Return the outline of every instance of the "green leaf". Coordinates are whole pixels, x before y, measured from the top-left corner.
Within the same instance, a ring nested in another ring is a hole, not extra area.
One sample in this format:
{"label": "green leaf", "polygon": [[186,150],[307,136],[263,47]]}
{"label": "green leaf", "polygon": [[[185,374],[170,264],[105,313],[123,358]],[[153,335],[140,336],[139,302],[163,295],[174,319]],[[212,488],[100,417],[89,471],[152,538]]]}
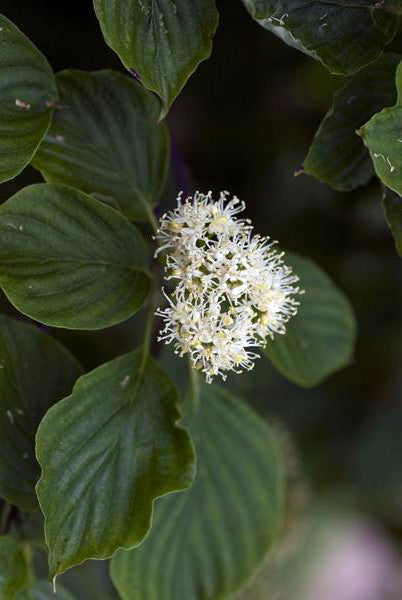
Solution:
{"label": "green leaf", "polygon": [[383,205],[387,221],[390,227],[395,240],[396,249],[399,255],[402,256],[402,197],[390,190],[386,190],[383,199]]}
{"label": "green leaf", "polygon": [[39,427],[37,438],[37,454],[43,473],[37,487],[38,498],[45,517],[45,537],[50,548],[49,567],[53,576],[89,558],[108,558],[120,547],[129,548],[140,543],[149,530],[154,499],[170,492],[184,489],[191,484],[193,477],[193,449],[187,432],[175,424],[180,416],[176,405],[177,391],[170,379],[153,360],[138,350],[103,365],[79,379],[71,395],[50,409]]}
{"label": "green leaf", "polygon": [[161,119],[165,116],[169,108],[201,61],[209,57],[212,47],[212,38],[218,25],[218,15],[214,0],[140,0],[94,0],[94,6],[106,43],[116,52],[127,69],[135,70],[144,85],[159,96],[162,102]]}
{"label": "green leaf", "polygon": [[291,381],[301,386],[308,388],[318,385],[331,374],[350,363],[353,355],[356,333],[356,325],[353,311],[348,301],[344,295],[321,269],[311,261],[293,254],[286,254],[286,262],[300,278],[300,287],[306,291],[300,298],[300,305],[297,315],[288,322],[286,334],[282,336],[276,335],[273,340],[269,340],[265,349],[266,355],[280,372]]}
{"label": "green leaf", "polygon": [[377,3],[372,0],[343,0],[331,2],[323,0],[242,0],[252,17],[264,27],[279,37],[286,43],[320,61],[334,74],[350,75],[372,62],[381,54],[383,47],[393,39],[397,28],[398,18],[395,9],[395,0],[385,0]]}
{"label": "green leaf", "polygon": [[348,83],[335,93],[332,107],[324,118],[315,136],[304,164],[304,171],[340,191],[349,191],[367,183],[374,174],[374,168],[368,152],[356,131],[375,113],[385,106],[389,106],[395,103],[396,98],[395,83],[395,71],[400,59],[399,55],[393,54],[386,54],[368,67],[358,72]]}
{"label": "green leaf", "polygon": [[49,127],[54,109],[58,97],[55,79],[50,66],[45,58],[22,32],[6,18],[0,14],[0,175],[0,182],[4,182],[18,175],[30,162]]}
{"label": "green leaf", "polygon": [[47,181],[53,183],[65,183],[88,193],[96,193],[116,199],[124,213],[132,220],[146,220],[151,206],[156,203],[163,190],[168,166],[169,150],[169,139],[167,127],[156,123],[159,111],[159,101],[136,82],[121,74],[110,71],[88,73],[76,70],[69,70],[56,75],[62,108],[55,113],[51,127],[32,163],[42,174]]}
{"label": "green leaf", "polygon": [[4,536],[0,538],[0,596],[1,600],[16,600],[18,592],[28,584],[29,574],[26,562],[19,544],[14,539],[9,536]]}
{"label": "green leaf", "polygon": [[150,279],[144,268],[148,260],[145,242],[137,228],[118,212],[93,198],[70,187],[45,184],[39,184],[24,188],[0,207],[0,284],[9,300],[18,310],[39,321],[54,326],[78,329],[98,329],[110,326],[126,319],[138,310],[149,293]]}
{"label": "green leaf", "polygon": [[54,598],[56,600],[75,600],[75,598],[70,592],[60,585],[57,585],[57,597],[54,593],[52,584],[45,580],[39,580],[18,594],[15,600],[50,600]]}
{"label": "green leaf", "polygon": [[277,536],[282,519],[283,499],[283,486],[279,452],[275,439],[268,426],[240,401],[217,387],[203,385],[200,399],[191,417],[191,427],[197,451],[197,474],[195,482],[189,491],[162,499],[156,504],[153,528],[149,536],[138,549],[118,552],[111,562],[111,576],[123,600],[178,600],[210,600],[227,597],[254,573],[266,556]]}
{"label": "green leaf", "polygon": [[373,116],[369,122],[364,125],[360,131],[362,137],[365,144],[369,150],[374,163],[374,167],[378,176],[387,187],[402,195],[402,60],[398,67],[396,77],[396,83],[398,95],[397,104],[393,107],[384,109]]}
{"label": "green leaf", "polygon": [[35,435],[40,422],[50,407],[71,392],[74,383],[81,374],[81,368],[72,355],[59,343],[33,326],[0,315],[0,436],[1,442],[0,465],[0,496],[24,510],[28,510],[37,506],[35,486],[39,477],[39,468],[35,456]]}

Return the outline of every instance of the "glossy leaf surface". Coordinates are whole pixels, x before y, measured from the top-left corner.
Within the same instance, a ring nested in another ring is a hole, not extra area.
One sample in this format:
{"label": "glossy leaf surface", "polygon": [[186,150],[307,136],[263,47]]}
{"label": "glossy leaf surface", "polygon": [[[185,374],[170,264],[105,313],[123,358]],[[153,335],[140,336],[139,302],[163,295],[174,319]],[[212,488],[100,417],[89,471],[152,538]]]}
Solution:
{"label": "glossy leaf surface", "polygon": [[38,498],[45,517],[45,532],[50,551],[49,563],[52,577],[89,558],[108,558],[120,547],[130,548],[140,543],[149,530],[154,499],[170,492],[187,488],[191,484],[193,476],[193,450],[188,434],[175,424],[180,417],[176,404],[178,392],[170,379],[154,361],[139,350],[103,365],[79,379],[71,395],[60,402],[49,411],[40,425],[37,437],[37,456],[43,472],[37,487]]}
{"label": "glossy leaf surface", "polygon": [[161,117],[165,116],[170,106],[200,62],[209,57],[212,47],[212,39],[218,23],[218,14],[214,0],[169,0],[165,1],[143,0],[94,0],[94,6],[103,34],[108,45],[116,52],[127,69],[135,71],[144,85],[159,96],[162,102]]}
{"label": "glossy leaf surface", "polygon": [[11,303],[19,310],[32,318],[49,325],[74,329],[96,329],[105,328],[128,318],[140,308],[149,293],[150,278],[145,268],[148,262],[148,254],[146,244],[137,228],[118,212],[95,199],[70,187],[45,184],[37,184],[23,189],[0,207],[0,284]]}

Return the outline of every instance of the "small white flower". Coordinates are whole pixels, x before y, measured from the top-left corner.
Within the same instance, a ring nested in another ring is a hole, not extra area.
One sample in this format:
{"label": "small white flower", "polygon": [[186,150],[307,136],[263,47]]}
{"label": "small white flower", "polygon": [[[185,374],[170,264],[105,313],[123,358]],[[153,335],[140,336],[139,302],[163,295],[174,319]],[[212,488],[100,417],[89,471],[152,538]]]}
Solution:
{"label": "small white flower", "polygon": [[175,352],[182,356],[188,354],[194,367],[204,372],[208,383],[218,374],[225,380],[227,371],[251,370],[258,355],[252,349],[265,346],[267,337],[286,332],[286,323],[297,311],[299,303],[293,296],[303,293],[295,284],[299,279],[282,261],[283,254],[273,249],[274,242],[253,233],[253,228],[249,220],[238,219],[236,215],[245,209],[245,205],[235,197],[229,200],[227,192],[221,192],[219,200],[214,201],[210,192],[206,195],[196,192],[194,196],[183,200],[179,193],[177,208],[162,217],[156,238],[161,242],[156,254],[167,250],[165,279],[174,281],[176,287],[168,294],[164,292],[168,302],[167,308],[159,309],[156,314],[164,318],[164,326],[158,339],[169,343],[174,342]]}

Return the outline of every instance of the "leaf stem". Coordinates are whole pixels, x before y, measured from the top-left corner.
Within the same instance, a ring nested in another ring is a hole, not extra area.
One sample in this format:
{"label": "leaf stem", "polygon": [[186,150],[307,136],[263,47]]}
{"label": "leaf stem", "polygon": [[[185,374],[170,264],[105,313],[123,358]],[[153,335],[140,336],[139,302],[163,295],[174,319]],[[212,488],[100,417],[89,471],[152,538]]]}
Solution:
{"label": "leaf stem", "polygon": [[[147,359],[150,352],[151,340],[153,328],[155,307],[154,298],[156,287],[156,281],[154,276],[151,282],[151,286],[146,317],[142,350],[142,356],[139,368],[139,375],[138,380],[141,380],[143,375]],[[146,210],[150,224],[155,235],[158,230],[158,225],[152,207],[146,201],[142,204]]]}
{"label": "leaf stem", "polygon": [[194,369],[189,359],[188,363],[190,375],[191,388],[193,404],[195,411],[198,409],[200,397],[200,387],[199,374],[195,367]]}
{"label": "leaf stem", "polygon": [[144,373],[147,360],[150,353],[151,340],[153,328],[155,307],[154,300],[154,296],[156,287],[156,283],[154,277],[152,280],[146,316],[145,319],[144,337],[143,339],[141,361],[139,366],[138,375],[138,383],[141,381]]}
{"label": "leaf stem", "polygon": [[152,333],[154,320],[154,314],[155,308],[154,301],[155,283],[153,283],[150,294],[150,299],[148,305],[144,332],[143,347],[145,353],[148,354],[150,349]]}

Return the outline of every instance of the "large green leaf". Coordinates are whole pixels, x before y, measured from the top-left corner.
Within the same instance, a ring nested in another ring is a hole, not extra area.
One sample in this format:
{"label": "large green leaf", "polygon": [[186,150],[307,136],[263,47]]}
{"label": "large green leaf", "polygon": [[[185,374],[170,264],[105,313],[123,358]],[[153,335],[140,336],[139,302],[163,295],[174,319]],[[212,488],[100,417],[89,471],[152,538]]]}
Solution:
{"label": "large green leaf", "polygon": [[4,316],[0,316],[0,437],[1,441],[0,464],[0,495],[25,510],[31,509],[37,505],[35,490],[35,486],[39,477],[39,468],[35,456],[35,435],[40,422],[49,408],[71,392],[74,383],[81,373],[81,368],[71,354],[60,344],[49,336],[31,325],[20,323]]}
{"label": "large green leaf", "polygon": [[115,198],[122,210],[129,218],[146,220],[148,211],[162,193],[168,166],[169,144],[168,130],[165,125],[158,125],[159,102],[154,96],[133,80],[121,74],[110,71],[87,73],[71,69],[56,76],[62,107],[54,116],[51,127],[32,163],[43,175],[48,182],[68,184],[89,193],[95,192]]}
{"label": "large green leaf", "polygon": [[384,46],[392,40],[396,31],[398,20],[395,9],[395,0],[384,0],[378,3],[371,0],[341,0],[335,1],[319,0],[260,0],[242,0],[252,17],[265,28],[275,34],[288,44],[321,61],[334,74],[349,75],[374,61],[381,53]]}
{"label": "large green leaf", "polygon": [[39,184],[24,188],[0,207],[0,285],[13,305],[23,313],[41,322],[54,326],[82,329],[98,329],[112,325],[128,318],[142,305],[149,291],[150,279],[144,268],[147,262],[147,251],[145,243],[138,229],[118,212],[95,199],[70,187],[45,184]]}
{"label": "large green leaf", "polygon": [[402,60],[397,68],[396,82],[398,97],[396,105],[390,108],[385,108],[380,112],[374,115],[369,122],[364,125],[360,131],[362,137],[365,144],[369,150],[374,163],[374,167],[377,174],[384,184],[402,196]]}
{"label": "large green leaf", "polygon": [[45,58],[22,32],[17,29],[8,19],[0,14],[0,177],[0,182],[8,180],[19,174],[31,160],[49,127],[56,102],[58,98],[55,79],[49,64]]}
{"label": "large green leaf", "polygon": [[136,71],[145,86],[158,94],[162,102],[161,117],[165,116],[170,106],[200,62],[210,56],[212,45],[212,38],[218,23],[218,13],[215,6],[215,0],[134,0],[94,0],[94,7],[107,43],[118,55],[127,69]]}
{"label": "large green leaf", "polygon": [[0,538],[0,596],[1,600],[16,600],[19,591],[27,585],[29,580],[28,568],[20,546],[14,539],[9,536],[4,536]]}
{"label": "large green leaf", "polygon": [[180,416],[176,406],[177,391],[170,379],[150,357],[138,350],[103,365],[79,379],[71,395],[53,407],[46,415],[39,428],[37,436],[37,455],[43,471],[37,487],[38,498],[45,517],[45,536],[50,549],[49,559],[51,574],[55,575],[89,558],[108,558],[120,547],[130,548],[140,543],[149,530],[154,498],[188,487],[193,479],[193,449],[188,435],[185,430],[175,425]]}
{"label": "large green leaf", "polygon": [[402,197],[391,190],[386,190],[383,199],[383,205],[387,221],[390,227],[395,240],[396,249],[399,255],[402,256]]}
{"label": "large green leaf", "polygon": [[295,383],[308,388],[319,384],[329,375],[350,363],[353,353],[356,334],[356,324],[352,308],[344,295],[321,269],[309,260],[293,254],[286,254],[286,261],[300,278],[300,287],[306,291],[300,298],[300,305],[297,315],[291,319],[287,326],[286,334],[282,336],[276,335],[274,339],[268,341],[265,351],[267,356],[282,374]]}
{"label": "large green leaf", "polygon": [[385,106],[390,106],[395,103],[396,98],[395,81],[395,71],[400,59],[399,55],[393,54],[386,54],[368,67],[360,71],[343,87],[335,93],[332,106],[322,122],[315,136],[304,164],[304,171],[340,191],[348,191],[365,184],[370,180],[374,173],[373,165],[368,151],[355,131],[360,127],[374,114]]}
{"label": "large green leaf", "polygon": [[274,438],[268,426],[238,400],[217,387],[203,385],[200,399],[189,419],[197,451],[197,474],[195,482],[189,491],[162,499],[156,504],[153,529],[139,549],[118,552],[111,564],[112,578],[123,600],[212,600],[223,598],[235,590],[256,571],[276,538],[282,520],[283,494],[279,452]]}

